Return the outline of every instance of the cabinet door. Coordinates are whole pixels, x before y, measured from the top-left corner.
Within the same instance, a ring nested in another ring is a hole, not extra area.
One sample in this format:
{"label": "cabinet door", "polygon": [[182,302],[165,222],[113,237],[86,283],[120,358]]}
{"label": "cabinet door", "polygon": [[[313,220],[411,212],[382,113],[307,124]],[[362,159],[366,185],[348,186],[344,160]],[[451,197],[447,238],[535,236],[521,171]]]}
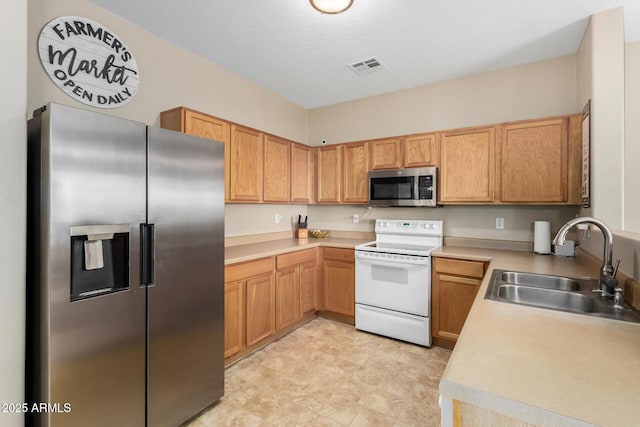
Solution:
{"label": "cabinet door", "polygon": [[300,319],[300,284],[298,274],[298,268],[294,267],[276,271],[275,295],[276,325],[276,330],[279,330],[295,322]]}
{"label": "cabinet door", "polygon": [[254,130],[235,125],[231,125],[231,138],[229,162],[230,176],[230,201],[261,202],[263,195],[263,134]]}
{"label": "cabinet door", "polygon": [[321,147],[317,149],[317,203],[339,203],[341,198],[341,148],[338,144],[333,146]]}
{"label": "cabinet door", "polygon": [[266,135],[264,145],[264,196],[263,198],[265,202],[284,202],[286,203],[290,201],[291,177],[291,168],[290,164],[291,156],[291,142],[270,135]]}
{"label": "cabinet door", "polygon": [[185,110],[185,122],[184,123],[185,133],[196,136],[224,142],[228,144],[229,138],[229,131],[230,127],[228,122],[204,114],[189,110]]}
{"label": "cabinet door", "polygon": [[316,300],[317,270],[316,262],[302,264],[299,268],[300,290],[300,311],[302,316],[310,314],[315,312],[317,307]]}
{"label": "cabinet door", "polygon": [[291,201],[295,203],[300,203],[305,204],[312,203],[313,199],[313,156],[313,152],[311,148],[298,144],[292,144],[291,165]]}
{"label": "cabinet door", "polygon": [[422,134],[407,137],[403,139],[404,150],[403,167],[407,168],[431,166],[437,166],[437,153],[436,134]]}
{"label": "cabinet door", "polygon": [[370,141],[369,144],[369,152],[371,163],[370,168],[371,170],[392,169],[397,169],[401,167],[401,146],[400,139],[393,138],[395,139],[389,139]]}
{"label": "cabinet door", "polygon": [[273,274],[267,274],[246,281],[246,345],[249,346],[269,336],[275,332],[274,300],[275,296],[274,281]]}
{"label": "cabinet door", "polygon": [[440,179],[441,184],[440,203],[451,203],[490,202],[494,201],[495,173],[495,127],[451,132],[441,133],[441,150]]}
{"label": "cabinet door", "polygon": [[[225,165],[228,165],[230,150],[230,123],[226,121],[204,114],[189,110],[184,110],[184,125],[185,133],[200,137],[206,138],[218,141],[224,142],[225,146]],[[227,166],[225,168],[225,202],[229,202],[229,180],[230,172]]]}
{"label": "cabinet door", "polygon": [[548,120],[528,122],[503,126],[502,130],[501,151],[502,155],[501,164],[502,169],[501,198],[502,202],[529,202],[533,203],[556,202],[567,201],[568,169],[567,119]]}
{"label": "cabinet door", "polygon": [[437,273],[434,277],[432,285],[433,301],[433,322],[432,329],[433,335],[453,341],[457,340],[477,293],[481,283],[481,279],[463,277]]}
{"label": "cabinet door", "polygon": [[324,301],[324,306],[326,310],[351,316],[355,315],[355,273],[354,264],[341,261],[329,260],[325,260],[323,269]]}
{"label": "cabinet door", "polygon": [[[161,112],[161,127],[163,128],[185,133],[222,142],[225,144],[225,165],[228,165],[230,138],[230,123],[224,120],[182,107],[179,107],[174,109]],[[225,202],[229,202],[229,168],[225,166]]]}
{"label": "cabinet door", "polygon": [[244,281],[238,281],[225,284],[224,318],[225,336],[224,358],[228,357],[244,349]]}
{"label": "cabinet door", "polygon": [[342,180],[343,184],[342,202],[347,203],[368,203],[368,157],[367,142],[346,144],[342,147],[344,151]]}

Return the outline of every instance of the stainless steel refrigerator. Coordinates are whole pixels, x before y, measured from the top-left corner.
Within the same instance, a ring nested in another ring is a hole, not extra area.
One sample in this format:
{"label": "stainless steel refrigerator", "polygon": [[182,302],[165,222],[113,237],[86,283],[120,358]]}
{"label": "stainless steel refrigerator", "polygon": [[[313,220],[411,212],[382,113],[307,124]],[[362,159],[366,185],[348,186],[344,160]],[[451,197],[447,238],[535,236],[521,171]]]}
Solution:
{"label": "stainless steel refrigerator", "polygon": [[28,424],[47,426],[176,426],[200,412],[223,396],[224,382],[224,222],[224,144],[153,127],[141,123],[52,103],[28,123],[28,171],[27,372]]}

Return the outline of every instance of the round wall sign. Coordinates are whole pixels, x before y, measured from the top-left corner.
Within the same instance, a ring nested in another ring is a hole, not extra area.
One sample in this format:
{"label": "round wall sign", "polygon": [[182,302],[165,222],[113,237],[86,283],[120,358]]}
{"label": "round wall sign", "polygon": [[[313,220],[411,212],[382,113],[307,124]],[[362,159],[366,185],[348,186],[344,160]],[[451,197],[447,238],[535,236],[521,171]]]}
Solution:
{"label": "round wall sign", "polygon": [[74,16],[65,16],[56,18],[45,25],[39,36],[38,45],[40,60],[45,70],[53,82],[62,90],[76,100],[91,106],[101,108],[116,108],[128,103],[135,95],[139,85],[140,77],[136,61],[132,53],[120,37],[103,25],[86,18]]}

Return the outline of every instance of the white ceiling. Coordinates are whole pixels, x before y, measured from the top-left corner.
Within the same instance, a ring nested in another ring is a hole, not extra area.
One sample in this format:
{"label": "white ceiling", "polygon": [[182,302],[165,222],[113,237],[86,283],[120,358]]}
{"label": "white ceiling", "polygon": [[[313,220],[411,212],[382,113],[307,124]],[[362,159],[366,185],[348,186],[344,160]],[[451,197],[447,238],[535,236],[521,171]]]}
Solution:
{"label": "white ceiling", "polygon": [[[579,45],[590,14],[619,6],[625,6],[625,42],[640,40],[640,0],[355,0],[352,8],[341,15],[321,15],[306,0],[90,0],[95,3],[170,41],[175,43],[305,108],[318,107],[575,53]],[[350,63],[373,56],[379,57],[387,67],[361,77],[346,66]]]}

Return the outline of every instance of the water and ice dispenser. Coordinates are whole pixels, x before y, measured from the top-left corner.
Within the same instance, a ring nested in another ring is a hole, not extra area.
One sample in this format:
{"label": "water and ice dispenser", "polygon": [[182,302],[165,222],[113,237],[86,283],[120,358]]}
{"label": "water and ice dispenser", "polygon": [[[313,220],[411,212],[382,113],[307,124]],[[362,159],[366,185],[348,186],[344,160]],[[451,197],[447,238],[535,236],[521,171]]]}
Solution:
{"label": "water and ice dispenser", "polygon": [[73,301],[127,289],[129,285],[129,224],[116,224],[114,225],[99,225],[75,226],[70,228],[71,250],[71,276],[70,299]]}

